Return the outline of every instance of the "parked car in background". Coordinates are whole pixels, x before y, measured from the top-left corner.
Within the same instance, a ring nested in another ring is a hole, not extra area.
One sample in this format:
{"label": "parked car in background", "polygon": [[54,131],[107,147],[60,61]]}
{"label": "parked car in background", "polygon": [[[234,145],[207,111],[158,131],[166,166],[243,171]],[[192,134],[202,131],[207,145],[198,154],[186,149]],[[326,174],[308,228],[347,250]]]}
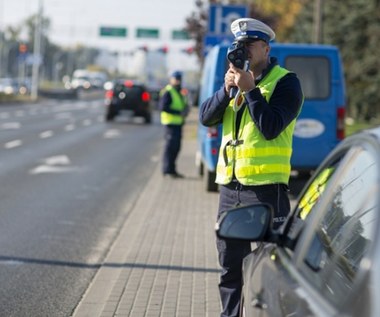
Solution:
{"label": "parked car in background", "polygon": [[19,92],[19,88],[18,84],[16,80],[12,78],[0,78],[0,93],[7,95],[17,95]]}
{"label": "parked car in background", "polygon": [[108,77],[106,73],[101,71],[92,71],[84,69],[78,69],[73,72],[73,75],[71,80],[70,87],[74,89],[81,89],[85,90],[94,89],[102,89]]}
{"label": "parked car in background", "polygon": [[9,95],[24,95],[30,93],[31,87],[31,79],[29,78],[0,78],[0,94]]}
{"label": "parked car in background", "polygon": [[121,114],[125,111],[131,112],[133,116],[144,118],[145,123],[151,123],[152,117],[151,96],[145,85],[131,80],[116,80],[109,88],[105,93],[105,107],[106,105],[105,118],[106,121],[112,121],[117,116]]}
{"label": "parked car in background", "polygon": [[244,259],[243,268],[242,316],[277,316],[316,316],[373,317],[380,316],[380,127],[371,130],[363,131],[347,138],[334,149],[315,172],[299,196],[298,201],[286,222],[278,231],[274,231],[271,226],[273,217],[272,206],[261,204],[241,207],[225,212],[215,227],[220,237],[246,240],[258,243],[258,247]]}

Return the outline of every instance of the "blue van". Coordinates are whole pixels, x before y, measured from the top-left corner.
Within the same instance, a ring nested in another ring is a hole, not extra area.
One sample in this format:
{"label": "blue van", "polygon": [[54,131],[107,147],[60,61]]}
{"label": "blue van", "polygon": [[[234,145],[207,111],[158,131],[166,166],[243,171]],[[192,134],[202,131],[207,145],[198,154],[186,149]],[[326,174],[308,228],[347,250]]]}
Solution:
{"label": "blue van", "polygon": [[[316,168],[328,154],[345,136],[344,126],[346,97],[345,92],[345,83],[343,73],[343,68],[338,48],[330,45],[302,44],[290,44],[272,43],[271,48],[271,56],[277,57],[280,65],[296,73],[300,79],[305,98],[303,107],[296,124],[293,141],[293,152],[291,160],[292,170],[299,174],[308,174]],[[198,124],[198,147],[196,155],[196,164],[198,168],[198,173],[204,177],[206,191],[218,191],[218,186],[215,182],[217,160],[221,137],[221,126],[208,127]],[[200,105],[224,84],[224,75],[228,67],[226,56],[229,44],[222,44],[214,47],[210,50],[205,60],[202,75],[199,100]]]}

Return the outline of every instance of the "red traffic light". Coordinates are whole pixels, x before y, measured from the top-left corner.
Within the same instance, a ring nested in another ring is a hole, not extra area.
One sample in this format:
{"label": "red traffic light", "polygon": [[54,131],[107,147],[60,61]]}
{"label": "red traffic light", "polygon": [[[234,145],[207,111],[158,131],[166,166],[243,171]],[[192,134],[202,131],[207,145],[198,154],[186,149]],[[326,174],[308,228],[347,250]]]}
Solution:
{"label": "red traffic light", "polygon": [[193,54],[195,50],[194,51],[194,47],[190,47],[182,49],[182,52],[191,55],[189,54]]}
{"label": "red traffic light", "polygon": [[22,43],[20,44],[19,45],[19,52],[22,53],[26,53],[27,51],[27,45]]}
{"label": "red traffic light", "polygon": [[158,52],[164,53],[162,54],[167,54],[169,50],[168,46],[164,46],[160,48],[159,47]]}
{"label": "red traffic light", "polygon": [[138,49],[144,51],[144,52],[148,52],[148,48],[145,44],[144,46],[138,47]]}

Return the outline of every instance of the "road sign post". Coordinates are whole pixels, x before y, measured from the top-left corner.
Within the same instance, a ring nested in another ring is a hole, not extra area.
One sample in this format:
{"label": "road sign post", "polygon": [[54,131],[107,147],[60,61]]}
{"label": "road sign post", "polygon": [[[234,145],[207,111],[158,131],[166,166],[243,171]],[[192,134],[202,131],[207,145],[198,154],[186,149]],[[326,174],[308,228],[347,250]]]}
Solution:
{"label": "road sign post", "polygon": [[230,41],[232,42],[234,38],[230,28],[231,23],[236,19],[243,18],[248,16],[248,7],[243,5],[229,5],[225,6],[218,4],[214,5],[210,5],[209,11],[208,30],[207,34],[204,38],[204,55],[215,45],[220,43],[224,41]]}
{"label": "road sign post", "polygon": [[229,5],[225,6],[216,4],[217,5],[211,5],[209,10],[208,33],[213,34],[231,34],[230,27],[231,23],[236,19],[243,18],[248,16],[248,7],[243,5]]}

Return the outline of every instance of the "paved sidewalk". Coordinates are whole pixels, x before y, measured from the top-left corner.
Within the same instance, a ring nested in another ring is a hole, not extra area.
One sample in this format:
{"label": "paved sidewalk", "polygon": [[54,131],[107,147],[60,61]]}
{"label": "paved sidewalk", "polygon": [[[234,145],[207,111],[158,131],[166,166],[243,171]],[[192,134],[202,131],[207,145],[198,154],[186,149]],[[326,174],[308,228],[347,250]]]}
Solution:
{"label": "paved sidewalk", "polygon": [[75,317],[118,316],[143,317],[214,317],[219,315],[220,309],[218,290],[219,272],[215,243],[214,227],[218,198],[218,193],[206,193],[201,179],[196,173],[195,162],[196,138],[195,133],[196,117],[193,113],[190,117],[185,130],[182,149],[178,161],[178,170],[187,177],[183,179],[162,178],[159,161],[154,173],[128,217],[119,235],[100,269],[73,315]]}

